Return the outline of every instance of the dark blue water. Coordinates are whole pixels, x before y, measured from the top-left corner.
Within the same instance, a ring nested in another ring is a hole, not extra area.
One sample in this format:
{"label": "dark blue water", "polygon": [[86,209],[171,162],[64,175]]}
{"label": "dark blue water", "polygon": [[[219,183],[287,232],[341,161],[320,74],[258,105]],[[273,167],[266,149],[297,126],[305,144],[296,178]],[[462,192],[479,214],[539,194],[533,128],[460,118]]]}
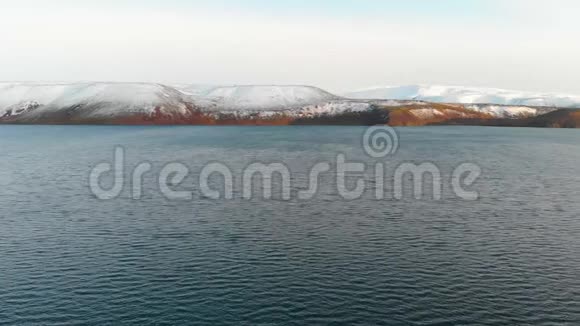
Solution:
{"label": "dark blue water", "polygon": [[[580,317],[580,130],[565,130],[458,127],[400,128],[400,151],[386,161],[388,170],[402,162],[431,162],[439,167],[445,180],[460,162],[476,162],[484,171],[472,188],[480,192],[479,201],[461,201],[445,185],[442,200],[405,198],[376,200],[371,192],[356,200],[346,201],[337,194],[331,176],[323,176],[321,190],[312,200],[242,199],[236,186],[233,200],[215,200],[202,196],[194,180],[205,162],[224,161],[236,172],[252,162],[284,162],[292,170],[293,194],[304,185],[309,167],[320,161],[332,161],[339,152],[351,159],[371,163],[359,144],[364,127],[146,127],[0,126],[0,324],[15,325],[81,324],[86,325],[425,325],[579,325]],[[89,191],[89,170],[99,162],[110,161],[116,144],[126,148],[127,168],[145,160],[151,163],[154,171],[145,178],[142,199],[131,199],[131,184],[127,184],[119,198],[102,202]],[[191,176],[177,188],[192,191],[192,200],[168,200],[156,189],[156,173],[165,163],[179,161],[191,168]],[[361,176],[372,189],[373,179],[365,174]]]}

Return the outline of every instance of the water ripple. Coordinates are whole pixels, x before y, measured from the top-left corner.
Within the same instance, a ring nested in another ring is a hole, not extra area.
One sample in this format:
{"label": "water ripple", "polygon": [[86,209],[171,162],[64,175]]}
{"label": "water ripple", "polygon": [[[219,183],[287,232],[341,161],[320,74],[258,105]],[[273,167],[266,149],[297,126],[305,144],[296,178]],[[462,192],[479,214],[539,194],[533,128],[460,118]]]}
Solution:
{"label": "water ripple", "polygon": [[[580,181],[569,175],[578,172],[580,135],[558,130],[535,135],[534,131],[502,129],[465,128],[462,139],[449,139],[449,128],[429,128],[429,143],[418,129],[401,129],[401,160],[430,159],[434,152],[442,168],[464,161],[478,161],[488,172],[481,181],[482,199],[474,203],[449,199],[437,202],[359,200],[345,203],[329,188],[311,201],[212,201],[170,202],[149,192],[147,199],[136,202],[125,197],[104,203],[87,193],[85,169],[110,154],[115,143],[124,143],[135,157],[145,157],[153,161],[180,160],[199,167],[204,161],[222,160],[241,167],[258,156],[263,162],[283,158],[298,167],[310,166],[322,157],[331,157],[337,148],[355,158],[360,128],[339,128],[259,129],[235,129],[240,149],[212,141],[216,129],[174,128],[160,135],[155,128],[139,128],[135,136],[121,128],[116,137],[96,138],[99,129],[32,127],[0,128],[0,146],[2,153],[0,168],[12,170],[10,183],[0,188],[0,324],[15,325],[216,325],[544,325],[580,325]],[[278,138],[293,146],[289,149],[264,135],[275,132],[286,133]],[[482,137],[494,137],[492,142],[481,144]],[[83,141],[59,142],[84,136]],[[114,136],[117,129],[104,128]]]}

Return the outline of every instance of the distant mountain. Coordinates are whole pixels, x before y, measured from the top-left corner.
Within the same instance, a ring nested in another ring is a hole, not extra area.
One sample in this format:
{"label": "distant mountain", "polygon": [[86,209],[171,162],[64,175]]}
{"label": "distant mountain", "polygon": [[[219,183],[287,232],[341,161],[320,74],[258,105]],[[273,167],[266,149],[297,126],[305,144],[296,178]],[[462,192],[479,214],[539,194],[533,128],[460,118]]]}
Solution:
{"label": "distant mountain", "polygon": [[179,115],[187,113],[191,106],[190,99],[181,92],[169,87],[159,84],[137,83],[108,83],[0,83],[0,117],[23,120],[30,122],[57,122],[65,120],[78,121],[111,119],[115,118],[130,117],[137,115],[148,115],[161,112],[170,115]]}
{"label": "distant mountain", "polygon": [[[496,90],[493,96],[480,90],[461,88],[427,89],[410,87],[378,89],[350,96],[357,99],[346,99],[312,86],[227,86],[167,85],[151,83],[122,83],[82,82],[78,83],[0,83],[0,123],[53,124],[125,124],[148,125],[278,125],[311,124],[361,125],[388,124],[395,126],[414,126],[448,124],[559,127],[572,127],[580,125],[579,111],[555,107],[525,105],[440,103],[435,102],[500,102],[500,94],[503,102],[516,103],[521,102],[548,105],[547,99],[517,97],[512,93]],[[429,97],[433,102],[423,100]],[[411,96],[419,92],[421,96]]]}
{"label": "distant mountain", "polygon": [[518,91],[489,88],[481,88],[457,86],[444,86],[410,85],[408,86],[379,87],[364,89],[344,94],[345,97],[355,99],[384,99],[407,100],[416,100],[441,103],[484,104],[513,105],[511,106],[541,106],[567,108],[580,108],[580,96],[537,93]]}
{"label": "distant mountain", "polygon": [[337,115],[349,112],[360,114],[370,110],[371,105],[363,101],[346,101],[319,88],[308,86],[232,86],[166,85],[150,83],[108,83],[104,82],[78,83],[17,83],[0,83],[0,122],[9,123],[56,123],[167,124],[286,124],[295,119],[323,115]]}
{"label": "distant mountain", "polygon": [[217,87],[177,85],[176,87],[183,92],[192,96],[194,100],[207,105],[219,110],[235,111],[240,110],[250,110],[254,111],[265,110],[273,111],[290,109],[319,104],[331,101],[338,100],[338,96],[331,94],[319,88],[308,86],[287,86],[265,85],[229,86],[215,86]]}

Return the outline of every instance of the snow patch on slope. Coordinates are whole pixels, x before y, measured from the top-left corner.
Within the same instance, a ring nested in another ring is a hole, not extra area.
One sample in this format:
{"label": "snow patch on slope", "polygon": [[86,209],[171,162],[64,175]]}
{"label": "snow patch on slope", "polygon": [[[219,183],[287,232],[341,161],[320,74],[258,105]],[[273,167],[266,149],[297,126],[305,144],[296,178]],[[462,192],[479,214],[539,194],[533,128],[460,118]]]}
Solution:
{"label": "snow patch on slope", "polygon": [[2,111],[1,109],[0,112],[0,117],[11,117],[15,116],[31,111],[40,107],[40,103],[36,101],[25,101],[7,107]]}
{"label": "snow patch on slope", "polygon": [[368,111],[372,108],[371,104],[364,102],[336,101],[315,105],[306,106],[298,110],[296,114],[300,117],[311,117],[325,115],[335,115],[342,114],[350,112],[363,112]]}
{"label": "snow patch on slope", "polygon": [[185,87],[181,86],[180,90],[184,93],[192,96],[196,101],[206,107],[212,108],[216,110],[234,111],[243,110],[269,110],[273,111],[284,110],[318,104],[338,99],[338,97],[318,88],[309,86],[225,86],[205,88],[206,87]]}
{"label": "snow patch on slope", "polygon": [[357,113],[369,111],[372,109],[373,105],[366,102],[340,101],[340,100],[290,109],[278,110],[233,110],[217,111],[213,110],[208,113],[213,114],[217,117],[220,114],[227,114],[237,118],[248,118],[252,117],[267,118],[282,116],[293,118],[307,118],[330,115],[330,116],[343,114],[346,113]]}
{"label": "snow patch on slope", "polygon": [[517,118],[521,118],[537,116],[540,111],[536,108],[527,107],[523,106],[509,106],[487,105],[467,105],[466,108],[467,109],[491,115],[498,118],[508,118],[512,119]]}
{"label": "snow patch on slope", "polygon": [[481,88],[457,86],[445,86],[409,85],[411,86],[379,87],[365,89],[345,94],[346,97],[356,99],[382,99],[405,100],[417,100],[430,102],[451,103],[462,103],[466,104],[483,103],[506,105],[533,106],[570,107],[580,107],[580,96],[572,95],[565,95],[538,93],[490,88]]}
{"label": "snow patch on slope", "polygon": [[37,103],[36,107],[32,110],[28,110],[30,114],[37,115],[48,114],[75,107],[90,107],[94,108],[87,115],[97,117],[107,117],[133,113],[152,113],[157,108],[174,113],[184,113],[186,108],[184,94],[172,88],[158,84],[136,83],[0,83],[0,116],[15,113],[14,107],[25,106],[29,103]]}
{"label": "snow patch on slope", "polygon": [[372,100],[371,102],[374,104],[385,107],[392,107],[407,106],[411,105],[416,106],[426,106],[430,104],[428,103],[419,101],[407,100]]}
{"label": "snow patch on slope", "polygon": [[437,116],[442,116],[445,114],[444,113],[437,109],[431,108],[423,108],[419,109],[414,109],[410,111],[413,115],[419,118],[424,119],[429,119],[433,118]]}

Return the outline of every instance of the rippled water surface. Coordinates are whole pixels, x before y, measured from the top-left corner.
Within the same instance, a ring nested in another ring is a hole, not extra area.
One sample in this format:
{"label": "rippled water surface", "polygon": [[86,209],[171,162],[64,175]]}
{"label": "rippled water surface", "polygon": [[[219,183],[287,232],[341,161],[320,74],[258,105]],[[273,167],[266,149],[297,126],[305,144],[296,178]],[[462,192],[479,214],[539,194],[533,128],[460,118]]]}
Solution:
{"label": "rippled water surface", "polygon": [[[204,162],[222,161],[236,172],[251,162],[285,162],[292,171],[293,193],[305,184],[308,168],[319,161],[332,161],[339,152],[351,159],[372,163],[361,149],[362,127],[148,127],[0,126],[0,324],[17,325],[79,324],[94,325],[276,325],[580,325],[580,130],[565,130],[458,127],[400,128],[400,152],[387,160],[387,170],[404,161],[435,163],[447,179],[454,167],[463,162],[476,162],[484,172],[473,188],[480,192],[480,199],[470,203],[454,197],[446,186],[441,200],[388,199],[376,200],[371,193],[358,200],[346,201],[339,197],[329,178],[323,177],[321,190],[312,200],[242,199],[237,188],[233,201],[214,200],[201,196],[194,182]],[[127,168],[147,159],[155,169],[145,177],[142,200],[131,199],[130,182],[117,200],[101,201],[89,192],[88,174],[98,162],[111,161],[116,144],[125,147]],[[165,163],[179,160],[192,170],[186,182],[178,186],[194,192],[193,200],[167,200],[156,189],[156,173]],[[367,185],[373,186],[371,177],[363,175]]]}

